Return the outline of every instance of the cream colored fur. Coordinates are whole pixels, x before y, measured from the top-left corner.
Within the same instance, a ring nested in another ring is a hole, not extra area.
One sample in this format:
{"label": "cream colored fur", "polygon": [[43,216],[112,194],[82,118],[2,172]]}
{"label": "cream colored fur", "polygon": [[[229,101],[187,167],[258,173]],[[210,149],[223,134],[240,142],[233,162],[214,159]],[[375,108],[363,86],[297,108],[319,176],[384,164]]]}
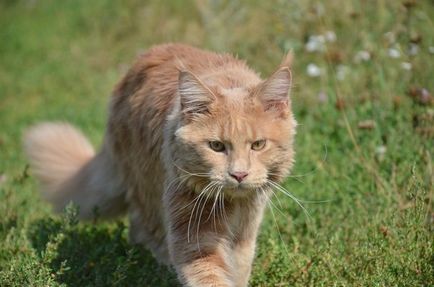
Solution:
{"label": "cream colored fur", "polygon": [[[130,240],[135,243],[142,243],[150,249],[158,261],[174,267],[182,284],[186,286],[247,286],[254,254],[256,238],[266,204],[270,194],[271,182],[280,183],[289,172],[294,159],[293,142],[296,123],[293,117],[288,93],[291,83],[290,63],[293,57],[289,54],[274,74],[264,81],[243,62],[226,54],[218,54],[179,44],[168,44],[154,47],[142,55],[115,89],[113,94],[105,139],[100,152],[96,154],[82,134],[67,124],[46,123],[35,126],[25,135],[25,147],[35,176],[40,180],[42,193],[59,212],[70,200],[80,206],[80,217],[87,220],[96,214],[106,217],[117,215],[127,210],[130,220]],[[217,142],[217,149],[212,145]]]}
{"label": "cream colored fur", "polygon": [[80,218],[89,219],[101,212],[106,217],[117,215],[126,209],[124,197],[125,190],[122,185],[110,156],[104,147],[101,152],[95,155],[93,148],[84,136],[80,132],[70,125],[65,123],[45,123],[34,126],[25,134],[24,148],[29,158],[34,175],[40,180],[42,196],[52,203],[56,211],[60,211],[71,201],[77,204],[80,208]]}

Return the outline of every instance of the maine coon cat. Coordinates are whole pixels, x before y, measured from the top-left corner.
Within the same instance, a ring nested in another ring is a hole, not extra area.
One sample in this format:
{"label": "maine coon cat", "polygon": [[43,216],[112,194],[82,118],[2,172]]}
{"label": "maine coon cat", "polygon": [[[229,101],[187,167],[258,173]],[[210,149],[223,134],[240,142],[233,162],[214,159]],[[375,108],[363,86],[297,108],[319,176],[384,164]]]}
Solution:
{"label": "maine coon cat", "polygon": [[291,109],[288,95],[291,84],[290,54],[268,79],[263,80],[242,61],[227,54],[218,54],[179,44],[166,44],[151,48],[139,58],[113,92],[104,142],[99,152],[95,152],[83,135],[70,125],[63,123],[42,123],[30,129],[25,136],[25,147],[35,176],[40,180],[42,192],[58,211],[71,201],[78,205],[80,218],[87,219],[94,217],[95,207],[101,216],[112,217],[127,212],[130,220],[130,241],[146,245],[158,261],[174,267],[182,284],[186,286],[247,286],[255,251],[255,241],[264,210],[274,184],[280,182],[288,175],[294,159],[293,142],[296,124]]}

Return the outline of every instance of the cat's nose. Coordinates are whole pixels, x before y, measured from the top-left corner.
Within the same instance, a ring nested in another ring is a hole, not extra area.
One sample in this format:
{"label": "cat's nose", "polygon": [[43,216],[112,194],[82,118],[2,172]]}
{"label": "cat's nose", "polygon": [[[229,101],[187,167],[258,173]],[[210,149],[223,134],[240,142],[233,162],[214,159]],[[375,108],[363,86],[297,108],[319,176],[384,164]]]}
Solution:
{"label": "cat's nose", "polygon": [[246,172],[231,172],[233,173],[229,173],[231,177],[232,176],[234,178],[240,183],[248,176],[248,173]]}

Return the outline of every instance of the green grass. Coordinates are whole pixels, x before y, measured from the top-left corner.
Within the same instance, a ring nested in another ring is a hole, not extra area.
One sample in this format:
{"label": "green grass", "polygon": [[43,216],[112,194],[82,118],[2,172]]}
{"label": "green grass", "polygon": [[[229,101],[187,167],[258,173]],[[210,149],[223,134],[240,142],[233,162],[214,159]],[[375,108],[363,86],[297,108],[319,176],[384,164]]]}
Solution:
{"label": "green grass", "polygon": [[[2,0],[0,4],[0,286],[172,286],[177,284],[174,273],[157,264],[147,250],[128,244],[126,219],[103,223],[76,223],[73,207],[61,216],[52,215],[49,206],[39,198],[36,184],[21,150],[21,136],[24,129],[33,123],[44,120],[68,121],[81,128],[97,146],[101,143],[110,91],[138,53],[157,43],[179,41],[219,51],[229,51],[243,58],[264,75],[271,73],[287,50],[293,49],[296,56],[293,72],[295,81],[292,100],[299,126],[296,142],[297,160],[295,170],[284,186],[298,197],[323,203],[304,203],[312,217],[308,219],[294,202],[280,195],[274,201],[274,211],[268,210],[258,240],[257,256],[254,262],[251,286],[434,286],[433,225],[433,197],[434,111],[432,102],[422,104],[407,94],[410,88],[424,88],[434,93],[434,54],[428,50],[434,46],[434,7],[430,1],[243,1],[120,1],[22,1]],[[323,34],[333,30],[337,36],[336,41],[327,43],[325,52],[306,53],[305,44],[309,35]],[[312,78],[305,73],[308,63],[314,63],[324,69],[320,77]],[[355,64],[353,59],[359,50],[370,51],[371,60]],[[417,55],[409,55],[407,49],[410,41],[417,42],[419,49]],[[372,129],[360,129],[359,122],[368,120],[376,122]],[[388,49],[394,47],[400,51],[401,58],[389,58]],[[346,79],[338,80],[340,65],[346,65]],[[412,63],[411,71],[402,68],[402,62]]]}

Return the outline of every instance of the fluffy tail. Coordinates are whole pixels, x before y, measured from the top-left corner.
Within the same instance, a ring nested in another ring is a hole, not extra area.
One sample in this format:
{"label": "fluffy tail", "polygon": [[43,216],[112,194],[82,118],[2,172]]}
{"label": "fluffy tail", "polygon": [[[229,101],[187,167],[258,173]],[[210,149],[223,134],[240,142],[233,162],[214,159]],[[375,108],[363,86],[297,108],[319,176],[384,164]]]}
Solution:
{"label": "fluffy tail", "polygon": [[71,201],[79,206],[79,216],[83,219],[91,219],[96,213],[104,217],[112,217],[124,211],[126,207],[125,198],[125,190],[115,164],[106,146],[96,155],[91,145],[81,133],[69,124],[61,123],[44,123],[32,127],[25,135],[24,144],[25,150],[30,160],[30,164],[34,174],[40,180],[42,194],[48,201],[52,203],[56,211],[60,211]]}

